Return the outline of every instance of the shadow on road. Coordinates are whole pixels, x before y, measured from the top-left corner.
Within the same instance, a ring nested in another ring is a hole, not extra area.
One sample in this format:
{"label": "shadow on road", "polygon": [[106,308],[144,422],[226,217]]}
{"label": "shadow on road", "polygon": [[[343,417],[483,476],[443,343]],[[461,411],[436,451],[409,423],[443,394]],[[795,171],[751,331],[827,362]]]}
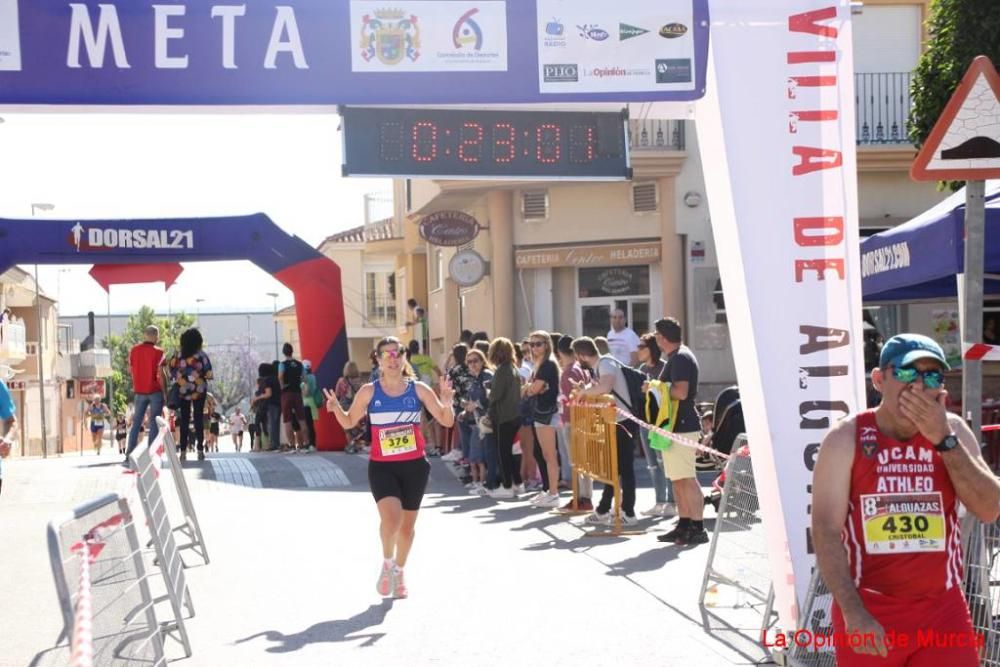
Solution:
{"label": "shadow on road", "polygon": [[362,633],[368,628],[377,626],[382,624],[394,601],[386,598],[381,604],[370,606],[365,610],[347,619],[328,621],[315,624],[298,633],[287,634],[274,630],[263,631],[236,641],[238,645],[261,637],[270,642],[281,642],[277,645],[268,647],[266,651],[270,653],[287,653],[297,651],[310,644],[346,642],[365,640],[360,646],[365,647],[373,646],[386,633]]}

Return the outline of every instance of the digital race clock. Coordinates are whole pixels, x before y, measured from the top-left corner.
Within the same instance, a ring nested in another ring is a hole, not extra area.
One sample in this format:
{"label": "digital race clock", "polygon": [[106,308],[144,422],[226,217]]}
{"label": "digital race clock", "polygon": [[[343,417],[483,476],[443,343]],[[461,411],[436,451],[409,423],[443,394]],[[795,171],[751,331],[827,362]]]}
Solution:
{"label": "digital race clock", "polygon": [[401,176],[466,179],[489,178],[598,180],[622,180],[630,178],[626,113],[539,111],[502,111],[347,107],[341,109],[344,153],[344,176]]}

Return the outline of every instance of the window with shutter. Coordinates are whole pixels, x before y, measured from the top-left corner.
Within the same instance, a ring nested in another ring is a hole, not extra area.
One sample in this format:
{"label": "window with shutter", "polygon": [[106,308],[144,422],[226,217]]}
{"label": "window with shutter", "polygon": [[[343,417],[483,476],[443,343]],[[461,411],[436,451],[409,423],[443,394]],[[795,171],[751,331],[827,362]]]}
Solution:
{"label": "window with shutter", "polygon": [[538,191],[522,192],[522,216],[525,221],[534,221],[548,219],[548,195],[546,190]]}
{"label": "window with shutter", "polygon": [[632,200],[633,212],[637,213],[654,212],[658,210],[658,192],[656,182],[640,182],[632,184]]}

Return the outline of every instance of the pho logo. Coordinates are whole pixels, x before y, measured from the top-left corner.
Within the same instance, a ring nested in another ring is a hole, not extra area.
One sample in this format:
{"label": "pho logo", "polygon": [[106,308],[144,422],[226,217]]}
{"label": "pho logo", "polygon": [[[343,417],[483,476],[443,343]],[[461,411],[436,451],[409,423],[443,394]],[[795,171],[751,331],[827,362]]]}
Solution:
{"label": "pho logo", "polygon": [[574,64],[547,64],[543,66],[543,82],[552,83],[579,82],[579,72],[578,65]]}
{"label": "pho logo", "polygon": [[657,84],[672,83],[687,83],[692,81],[691,59],[658,59],[655,61],[656,79]]}
{"label": "pho logo", "polygon": [[584,24],[582,25],[577,25],[579,36],[586,40],[599,41],[606,41],[610,36],[608,32],[600,28],[599,24]]}
{"label": "pho logo", "polygon": [[619,23],[619,40],[623,41],[640,36],[649,32],[649,30],[623,23]]}
{"label": "pho logo", "polygon": [[481,27],[476,21],[472,19],[473,15],[479,12],[478,8],[473,8],[468,11],[459,18],[453,29],[453,43],[456,48],[461,49],[470,44],[476,51],[481,50],[483,43],[483,33]]}

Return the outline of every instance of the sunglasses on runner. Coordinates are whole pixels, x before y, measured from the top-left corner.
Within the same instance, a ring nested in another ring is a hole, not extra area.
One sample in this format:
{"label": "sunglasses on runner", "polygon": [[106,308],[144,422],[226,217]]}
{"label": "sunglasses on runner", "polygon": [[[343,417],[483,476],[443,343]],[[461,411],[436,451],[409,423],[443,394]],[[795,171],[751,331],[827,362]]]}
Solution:
{"label": "sunglasses on runner", "polygon": [[915,382],[918,378],[922,378],[924,386],[929,389],[937,389],[941,387],[944,381],[943,373],[938,369],[924,371],[920,371],[914,367],[910,366],[893,368],[893,377],[898,381],[907,384]]}
{"label": "sunglasses on runner", "polygon": [[403,353],[398,350],[384,350],[379,353],[379,357],[382,359],[397,359],[402,357]]}
{"label": "sunglasses on runner", "polygon": [[530,347],[542,347],[546,344],[542,341],[532,341],[529,343]]}

